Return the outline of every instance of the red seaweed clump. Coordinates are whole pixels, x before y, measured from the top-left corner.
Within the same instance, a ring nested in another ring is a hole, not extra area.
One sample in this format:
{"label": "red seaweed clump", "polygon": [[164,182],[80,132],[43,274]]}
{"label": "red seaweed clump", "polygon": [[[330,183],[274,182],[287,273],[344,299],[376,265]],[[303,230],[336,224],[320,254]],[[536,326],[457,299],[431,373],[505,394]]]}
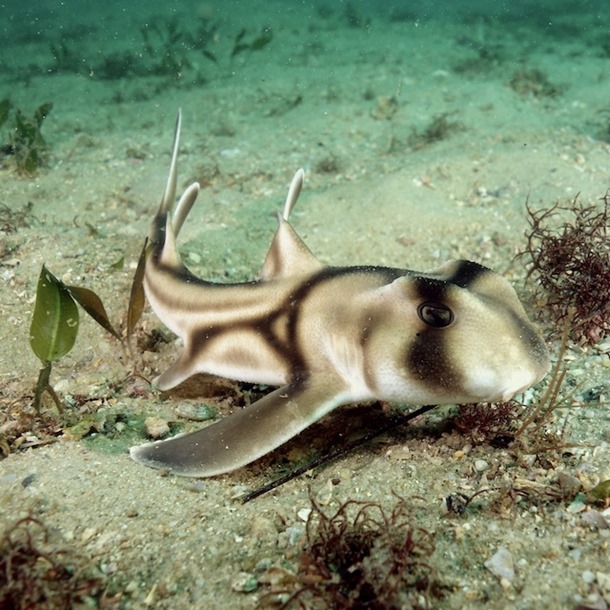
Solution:
{"label": "red seaweed clump", "polygon": [[85,559],[72,550],[56,547],[49,530],[40,520],[32,516],[27,516],[13,524],[0,539],[0,610],[31,610],[37,608],[43,608],[47,610],[70,610],[78,603],[96,604],[100,597],[104,597],[103,580]]}
{"label": "red seaweed clump", "polygon": [[386,512],[379,503],[350,500],[341,505],[333,516],[326,515],[312,498],[312,512],[307,522],[306,540],[299,562],[296,578],[297,587],[280,608],[297,608],[339,610],[398,610],[403,608],[418,609],[431,608],[433,599],[442,597],[445,588],[438,579],[429,561],[435,549],[433,534],[413,523],[413,519],[404,500],[400,498],[390,513]]}
{"label": "red seaweed clump", "polygon": [[[542,313],[560,329],[571,315],[571,338],[583,344],[595,345],[610,333],[610,240],[608,234],[610,211],[610,196],[608,192],[601,200],[601,205],[585,206],[576,196],[569,205],[563,206],[558,203],[550,208],[535,211],[528,207],[530,230],[526,233],[527,249],[520,254],[527,254],[531,259],[532,265],[528,275],[534,277],[541,289],[537,296],[544,305]],[[569,218],[562,225],[553,221],[558,215]]]}

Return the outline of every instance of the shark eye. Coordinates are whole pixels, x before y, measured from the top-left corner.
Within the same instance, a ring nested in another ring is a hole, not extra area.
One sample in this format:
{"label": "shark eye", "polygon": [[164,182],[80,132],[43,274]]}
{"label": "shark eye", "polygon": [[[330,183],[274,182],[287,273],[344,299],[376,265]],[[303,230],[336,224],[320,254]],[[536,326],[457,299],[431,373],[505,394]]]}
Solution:
{"label": "shark eye", "polygon": [[444,304],[432,302],[424,302],[418,306],[417,312],[419,317],[425,324],[434,328],[444,328],[452,324],[454,317],[452,310]]}

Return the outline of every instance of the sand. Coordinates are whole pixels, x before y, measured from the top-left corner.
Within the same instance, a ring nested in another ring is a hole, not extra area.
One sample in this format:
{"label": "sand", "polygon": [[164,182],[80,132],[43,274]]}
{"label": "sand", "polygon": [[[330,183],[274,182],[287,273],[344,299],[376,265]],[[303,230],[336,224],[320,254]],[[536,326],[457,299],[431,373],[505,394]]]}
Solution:
{"label": "sand", "polygon": [[[41,128],[48,145],[48,164],[30,177],[17,174],[12,156],[2,158],[2,203],[15,213],[33,204],[26,221],[1,233],[0,337],[0,429],[10,441],[10,454],[0,462],[0,532],[28,513],[48,525],[56,546],[71,549],[100,576],[107,591],[105,608],[253,608],[267,602],[269,567],[297,571],[311,494],[330,515],[349,499],[378,502],[390,512],[399,494],[410,507],[413,525],[433,533],[436,549],[427,561],[445,587],[443,598],[417,602],[428,608],[606,608],[610,601],[609,510],[576,496],[609,478],[608,340],[596,347],[568,346],[566,386],[583,407],[557,412],[548,430],[563,432],[553,450],[491,447],[443,425],[454,411],[440,410],[412,429],[402,428],[243,506],[239,495],[275,478],[294,462],[325,450],[326,431],[361,433],[384,420],[376,407],[341,408],[311,434],[257,464],[228,475],[201,481],[160,475],[129,460],[127,447],[144,441],[143,419],[158,415],[178,430],[177,406],[210,402],[225,417],[259,392],[259,388],[200,380],[178,393],[160,396],[141,378],[151,379],[171,363],[181,349],[168,331],[155,349],[143,345],[161,324],[147,307],[136,334],[134,358],[84,314],[75,348],[54,365],[51,382],[68,406],[63,420],[48,402],[42,420],[25,429],[18,413],[29,415],[39,364],[27,341],[38,276],[43,263],[65,282],[95,289],[118,327],[124,322],[132,277],[148,224],[164,190],[175,114],[183,109],[179,187],[199,179],[204,189],[181,235],[181,252],[195,274],[222,282],[256,278],[294,171],[303,166],[307,182],[292,221],[311,249],[325,264],[376,264],[428,270],[451,258],[474,259],[508,276],[535,317],[534,286],[526,281],[526,260],[512,258],[525,247],[526,200],[537,210],[578,197],[595,206],[610,186],[608,8],[604,2],[551,3],[493,13],[475,5],[421,3],[406,11],[399,2],[381,12],[371,3],[292,3],[262,2],[102,5],[76,11],[59,2],[45,8],[4,5],[1,75],[4,94],[29,116],[45,101],[55,105]],[[215,55],[216,63],[182,40],[172,46],[191,62],[178,73],[144,74],[138,65],[151,65],[139,28],[158,23],[163,36],[150,38],[159,49],[172,18],[183,32],[214,23],[206,51]],[[446,496],[486,489],[460,516],[447,513]],[[102,58],[127,51],[136,64],[120,78],[113,78]],[[515,571],[509,579],[487,562],[500,549],[507,551]],[[66,429],[85,416],[102,423],[82,438]],[[425,131],[441,116],[447,123],[438,140]],[[9,123],[0,128],[3,144],[9,139]],[[547,336],[557,329],[546,321],[540,329]],[[559,344],[555,337],[548,345],[555,360]],[[597,387],[601,396],[582,402]],[[99,593],[88,605],[101,605]]]}

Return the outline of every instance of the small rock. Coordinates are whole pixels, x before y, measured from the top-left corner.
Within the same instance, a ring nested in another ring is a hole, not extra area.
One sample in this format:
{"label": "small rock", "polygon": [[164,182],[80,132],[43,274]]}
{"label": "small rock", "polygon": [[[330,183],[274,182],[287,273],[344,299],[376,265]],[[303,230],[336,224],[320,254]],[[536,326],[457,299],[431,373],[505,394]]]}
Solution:
{"label": "small rock", "polygon": [[582,514],[581,518],[583,522],[587,525],[592,528],[603,530],[604,529],[608,529],[610,526],[608,522],[604,516],[599,511],[591,509],[587,511]]}
{"label": "small rock", "polygon": [[607,388],[605,385],[601,384],[592,387],[585,391],[582,396],[584,402],[592,402],[599,401],[601,396],[606,392]]}
{"label": "small rock", "polygon": [[181,418],[193,421],[205,421],[216,418],[218,414],[218,410],[214,407],[206,404],[188,404],[180,404],[176,409],[176,414]]}
{"label": "small rock", "polygon": [[452,513],[458,515],[462,515],[465,513],[469,498],[466,494],[461,493],[457,492],[459,493],[454,493],[447,496],[444,503],[447,512]]}
{"label": "small rock", "polygon": [[509,583],[513,581],[515,576],[513,559],[511,553],[505,547],[500,547],[493,556],[484,562],[484,566],[496,577]]}
{"label": "small rock", "polygon": [[152,416],[145,419],[145,426],[148,436],[154,439],[158,439],[163,437],[167,435],[170,431],[169,425],[167,421],[159,417]]}
{"label": "small rock", "polygon": [[126,586],[124,590],[127,594],[133,595],[134,594],[139,591],[139,585],[136,581],[132,580]]}
{"label": "small rock", "polygon": [[233,579],[231,587],[233,591],[237,592],[246,593],[250,593],[256,590],[259,585],[258,580],[255,575],[250,573],[245,572],[241,572]]}
{"label": "small rock", "polygon": [[28,487],[34,482],[36,474],[32,473],[28,475],[21,481],[22,488],[26,488]]}
{"label": "small rock", "polygon": [[398,110],[398,102],[395,96],[381,96],[377,98],[375,107],[371,112],[372,118],[378,120],[390,120],[395,115]]}
{"label": "small rock", "polygon": [[321,506],[327,506],[330,502],[333,496],[334,492],[334,486],[331,480],[328,480],[324,486],[317,492],[316,497],[317,502]]}
{"label": "small rock", "polygon": [[299,510],[298,509],[297,515],[301,521],[306,522],[307,522],[312,511],[312,509],[310,508],[303,508]]}
{"label": "small rock", "polygon": [[157,584],[155,583],[150,590],[144,600],[144,605],[147,607],[152,607],[156,605],[157,597],[156,593],[157,591]]}
{"label": "small rock", "polygon": [[525,466],[531,468],[534,464],[536,462],[537,456],[536,454],[524,454],[520,457],[519,461]]}
{"label": "small rock", "polygon": [[580,491],[582,484],[580,480],[576,477],[570,474],[562,472],[558,476],[558,482],[560,489],[568,495],[574,495]]}
{"label": "small rock", "polygon": [[602,594],[606,598],[610,598],[610,573],[596,572],[596,580],[599,588]]}
{"label": "small rock", "polygon": [[298,525],[293,525],[295,526],[290,526],[285,529],[286,533],[288,537],[288,544],[292,545],[296,544],[299,539],[303,536],[305,532],[304,528]]}
{"label": "small rock", "polygon": [[483,472],[489,468],[489,466],[488,462],[482,459],[476,459],[474,463],[474,468],[476,472]]}
{"label": "small rock", "polygon": [[97,532],[96,528],[90,527],[91,528],[86,528],[81,535],[81,540],[84,544],[85,543],[92,539],[95,535]]}
{"label": "small rock", "polygon": [[607,505],[610,500],[610,479],[601,482],[595,487],[587,492],[586,497],[587,501],[591,503],[599,503]]}
{"label": "small rock", "polygon": [[261,515],[259,515],[254,517],[250,529],[250,533],[257,543],[264,540],[275,542],[277,538],[277,530],[273,521],[270,519]]}
{"label": "small rock", "polygon": [[580,496],[577,496],[566,509],[567,513],[576,514],[582,512],[587,509],[587,505]]}

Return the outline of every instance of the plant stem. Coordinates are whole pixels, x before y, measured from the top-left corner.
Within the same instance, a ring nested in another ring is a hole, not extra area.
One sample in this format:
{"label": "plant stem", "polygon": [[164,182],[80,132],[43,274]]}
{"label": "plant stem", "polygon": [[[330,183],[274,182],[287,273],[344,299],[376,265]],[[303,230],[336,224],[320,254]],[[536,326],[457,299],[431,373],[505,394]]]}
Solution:
{"label": "plant stem", "polygon": [[50,376],[52,368],[52,361],[43,362],[43,366],[40,370],[34,396],[34,407],[38,415],[40,415],[40,405],[42,394],[46,391],[49,393],[56,405],[59,412],[63,413],[63,408],[60,400],[56,393],[50,384]]}

